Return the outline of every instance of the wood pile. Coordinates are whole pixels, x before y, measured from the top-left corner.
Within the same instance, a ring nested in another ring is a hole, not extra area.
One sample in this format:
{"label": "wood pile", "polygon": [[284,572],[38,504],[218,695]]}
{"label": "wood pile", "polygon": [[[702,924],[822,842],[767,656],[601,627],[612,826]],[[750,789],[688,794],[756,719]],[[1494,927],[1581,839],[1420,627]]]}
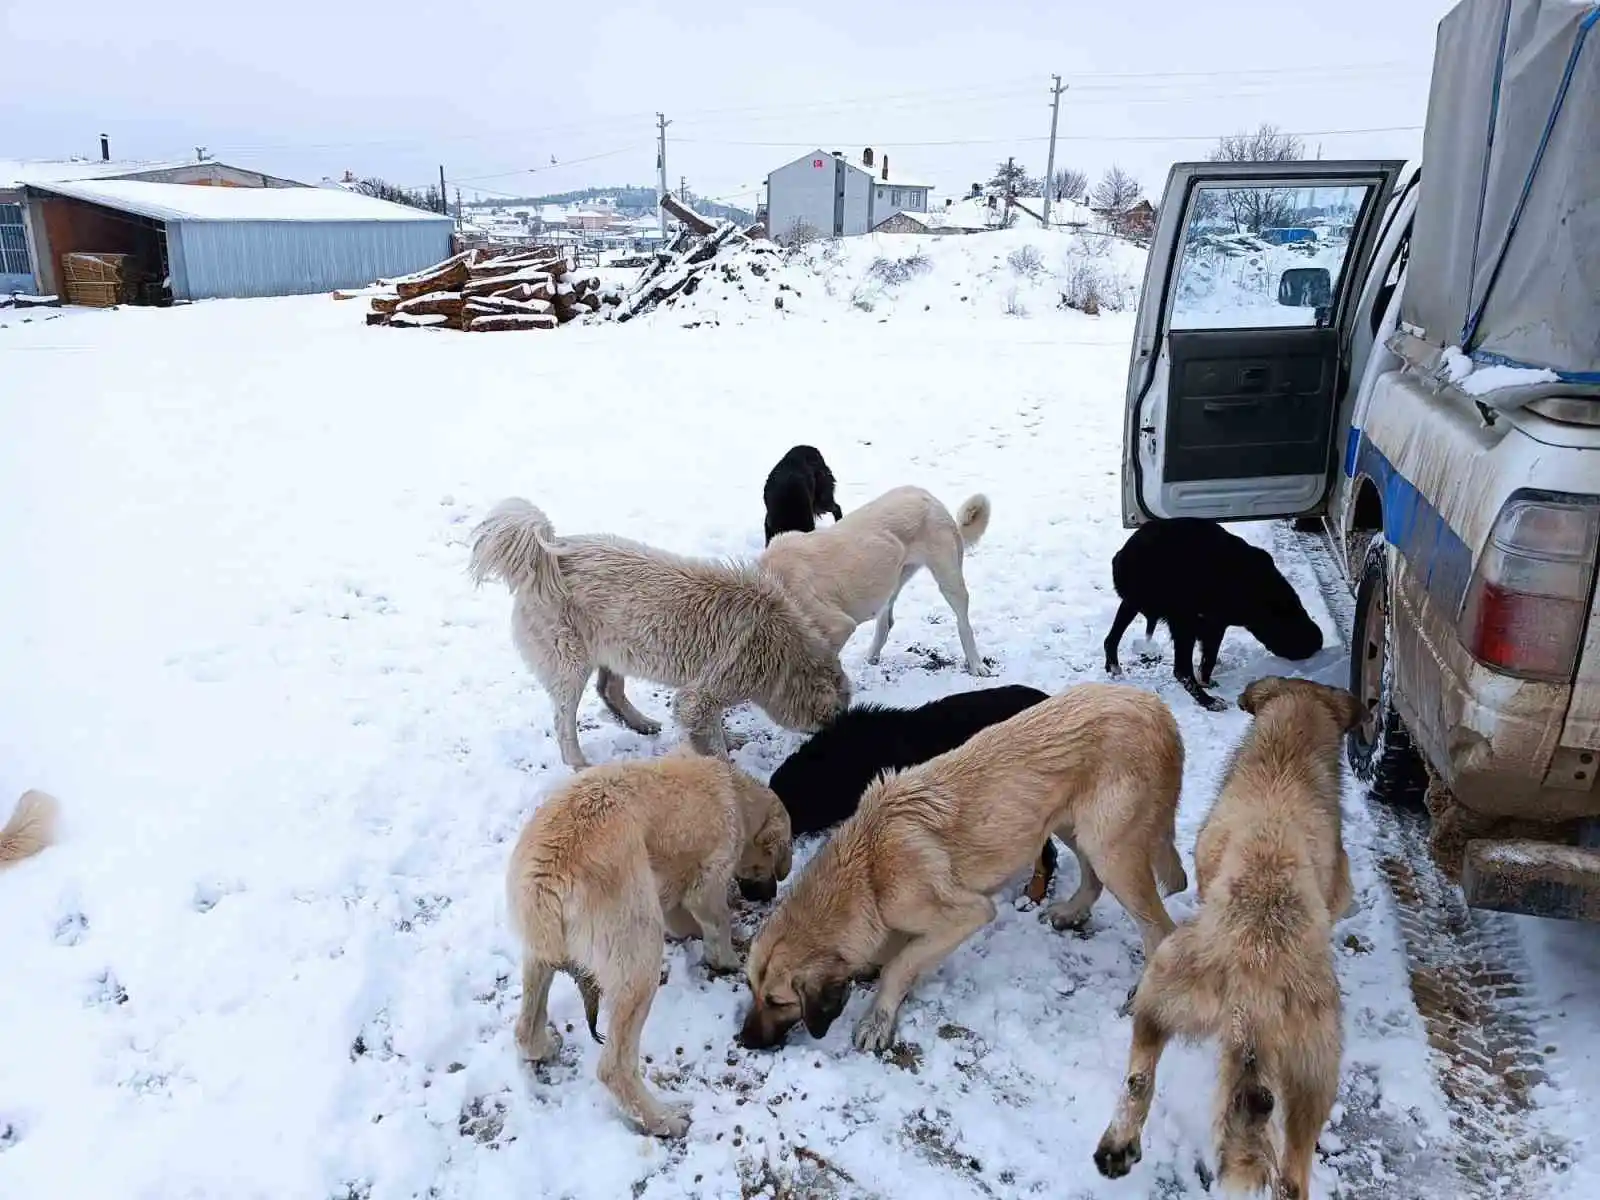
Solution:
{"label": "wood pile", "polygon": [[474,247],[415,274],[386,282],[386,291],[372,297],[366,324],[410,328],[442,328],[478,332],[551,329],[602,308],[602,293],[597,277],[575,276],[557,248],[499,250]]}
{"label": "wood pile", "polygon": [[[626,321],[665,305],[670,306],[681,296],[692,295],[708,272],[738,253],[777,254],[779,248],[765,239],[759,224],[742,231],[731,222],[715,223],[694,212],[669,194],[662,199],[661,207],[680,221],[682,227],[674,238],[656,254],[654,263],[646,268],[630,293],[615,310],[614,320]],[[765,275],[766,268],[751,265],[752,274]]]}
{"label": "wood pile", "polygon": [[71,252],[62,256],[62,272],[68,304],[98,307],[109,307],[137,300],[144,279],[131,254],[104,252]]}

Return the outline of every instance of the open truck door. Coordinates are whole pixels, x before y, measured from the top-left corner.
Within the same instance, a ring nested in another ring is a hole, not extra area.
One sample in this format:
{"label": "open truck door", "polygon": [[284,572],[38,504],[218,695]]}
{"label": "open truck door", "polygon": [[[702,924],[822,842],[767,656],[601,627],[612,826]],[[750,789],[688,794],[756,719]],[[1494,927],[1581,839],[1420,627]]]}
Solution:
{"label": "open truck door", "polygon": [[1318,515],[1329,497],[1337,419],[1348,383],[1351,317],[1401,161],[1299,161],[1278,163],[1177,163],[1169,174],[1148,259],[1129,368],[1122,470],[1122,511],[1127,527],[1157,518],[1251,519]]}

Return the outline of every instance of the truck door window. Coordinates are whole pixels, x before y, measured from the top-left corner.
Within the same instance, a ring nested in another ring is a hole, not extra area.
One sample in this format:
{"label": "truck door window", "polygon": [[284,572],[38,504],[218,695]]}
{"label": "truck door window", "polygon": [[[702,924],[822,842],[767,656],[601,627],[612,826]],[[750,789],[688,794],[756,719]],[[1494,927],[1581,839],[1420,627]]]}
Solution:
{"label": "truck door window", "polygon": [[1211,183],[1196,188],[1183,237],[1168,327],[1175,330],[1246,329],[1328,325],[1351,246],[1351,235],[1372,188],[1365,184],[1289,188],[1259,185]]}

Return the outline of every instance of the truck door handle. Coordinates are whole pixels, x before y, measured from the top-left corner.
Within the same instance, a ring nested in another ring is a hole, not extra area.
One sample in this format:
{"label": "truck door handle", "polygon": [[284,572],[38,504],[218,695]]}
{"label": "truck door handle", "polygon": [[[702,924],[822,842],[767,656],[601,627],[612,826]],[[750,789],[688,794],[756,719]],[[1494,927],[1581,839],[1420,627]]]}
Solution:
{"label": "truck door handle", "polygon": [[1247,398],[1243,399],[1207,401],[1203,403],[1202,412],[1208,415],[1221,415],[1255,409],[1261,407],[1263,400],[1256,398]]}
{"label": "truck door handle", "polygon": [[1268,372],[1266,367],[1257,366],[1244,368],[1240,371],[1239,380],[1239,385],[1242,390],[1251,390],[1264,388],[1267,382]]}

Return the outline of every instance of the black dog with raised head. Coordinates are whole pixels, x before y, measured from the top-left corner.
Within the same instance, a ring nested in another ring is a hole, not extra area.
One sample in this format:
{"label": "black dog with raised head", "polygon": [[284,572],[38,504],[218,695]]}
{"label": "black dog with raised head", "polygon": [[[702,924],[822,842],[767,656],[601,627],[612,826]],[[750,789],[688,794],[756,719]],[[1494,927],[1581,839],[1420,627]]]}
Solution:
{"label": "black dog with raised head", "polygon": [[[1010,685],[952,694],[910,710],[863,703],[849,708],[790,755],[771,776],[768,784],[788,810],[794,836],[822,832],[854,814],[864,791],[883,770],[910,768],[959,747],[981,730],[1005,720],[1048,698],[1045,692],[1023,685]],[[1037,903],[1041,901],[1055,868],[1057,855],[1053,842],[1047,842],[1027,895]]]}
{"label": "black dog with raised head", "polygon": [[835,479],[819,451],[810,445],[797,445],[789,450],[770,472],[763,489],[765,510],[765,537],[768,544],[780,532],[812,532],[815,528],[815,518],[825,513],[831,514],[836,522],[844,516],[834,497]]}
{"label": "black dog with raised head", "polygon": [[[1225,702],[1207,693],[1224,634],[1231,625],[1245,627],[1271,654],[1299,662],[1322,650],[1323,634],[1267,552],[1226,531],[1215,521],[1181,518],[1153,521],[1138,528],[1112,559],[1113,585],[1122,602],[1104,644],[1106,673],[1119,676],[1118,648],[1127,629],[1137,616],[1145,615],[1149,633],[1162,621],[1169,627],[1175,650],[1174,676],[1198,703],[1217,712],[1227,708]],[[1195,678],[1193,656],[1196,640],[1201,648],[1200,676]]]}

